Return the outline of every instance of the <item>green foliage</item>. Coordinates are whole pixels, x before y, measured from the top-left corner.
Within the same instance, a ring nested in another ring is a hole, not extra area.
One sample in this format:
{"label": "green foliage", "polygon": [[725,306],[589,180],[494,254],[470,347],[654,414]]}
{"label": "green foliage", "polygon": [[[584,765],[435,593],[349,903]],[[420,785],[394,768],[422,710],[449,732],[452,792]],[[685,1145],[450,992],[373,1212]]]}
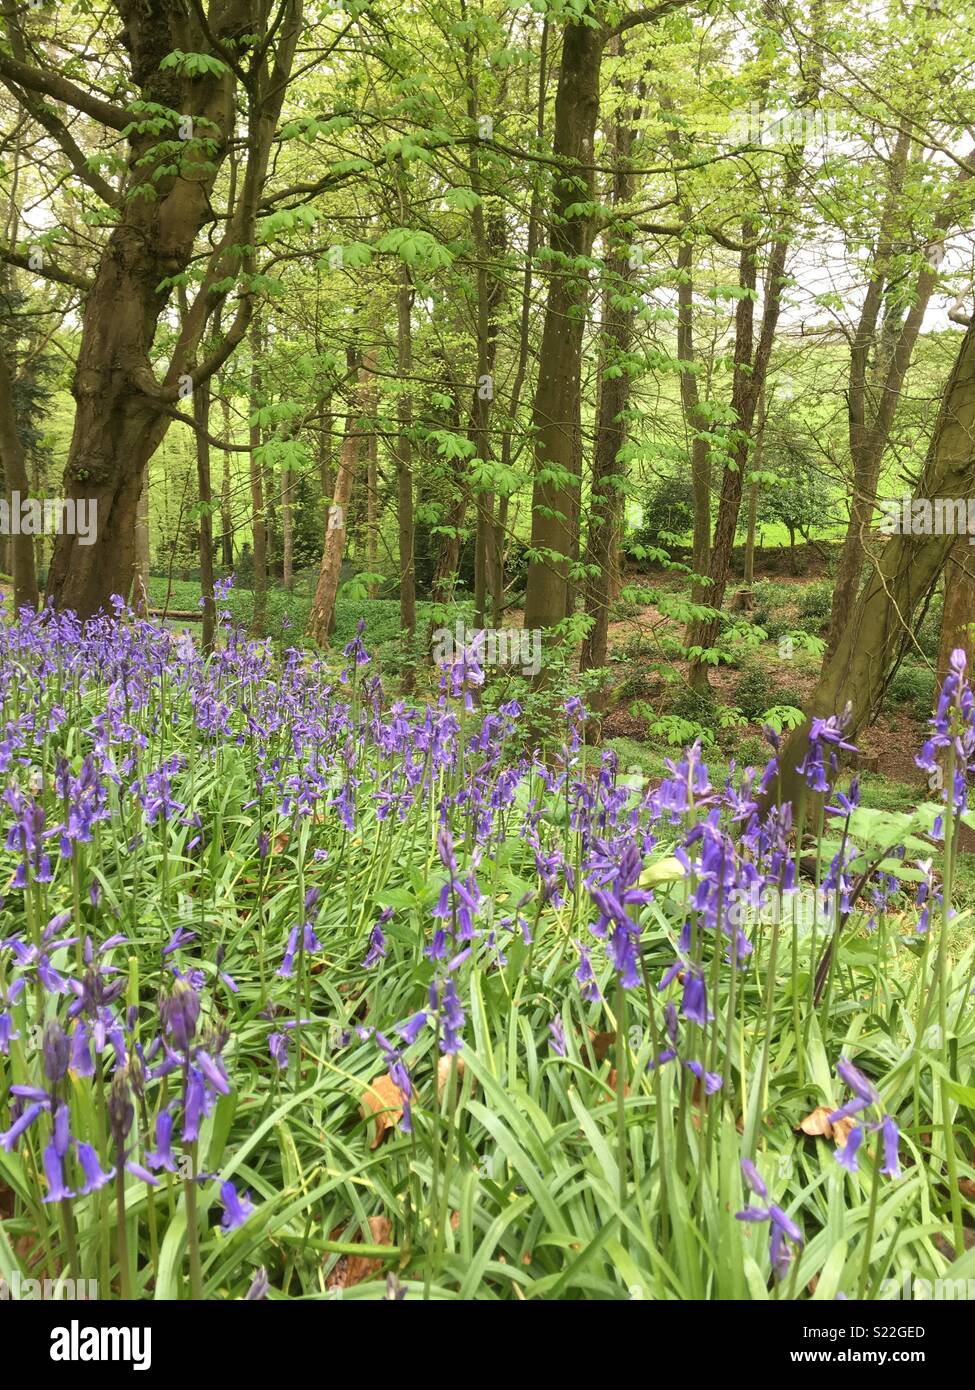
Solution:
{"label": "green foliage", "polygon": [[754,664],[745,669],[735,688],[735,698],[737,706],[748,720],[753,721],[760,719],[771,706],[776,703],[776,686],[769,672],[760,666]]}
{"label": "green foliage", "polygon": [[643,518],[641,525],[634,533],[632,539],[636,544],[649,545],[669,536],[684,536],[693,524],[693,495],[691,484],[684,478],[663,476],[655,479],[642,498]]}
{"label": "green foliage", "polygon": [[798,610],[801,617],[819,620],[823,623],[829,619],[832,604],[833,586],[828,580],[819,580],[801,586],[798,598]]}
{"label": "green foliage", "polygon": [[671,703],[669,714],[676,719],[684,721],[699,731],[705,731],[710,742],[719,722],[718,705],[711,693],[700,694],[684,686]]}
{"label": "green foliage", "polygon": [[900,666],[888,686],[885,697],[885,708],[891,711],[906,705],[917,719],[925,720],[930,717],[935,704],[936,692],[935,673],[927,668],[906,660]]}

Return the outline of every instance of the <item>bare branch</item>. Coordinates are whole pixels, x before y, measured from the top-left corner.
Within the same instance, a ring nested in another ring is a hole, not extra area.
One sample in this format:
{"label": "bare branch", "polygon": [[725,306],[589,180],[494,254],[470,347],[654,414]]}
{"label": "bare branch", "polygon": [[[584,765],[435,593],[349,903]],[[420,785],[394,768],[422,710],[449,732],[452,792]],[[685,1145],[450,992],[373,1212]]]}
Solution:
{"label": "bare branch", "polygon": [[87,92],[62,76],[20,61],[0,49],[0,75],[4,80],[52,98],[88,115],[109,128],[121,131],[131,124],[132,116],[128,111]]}

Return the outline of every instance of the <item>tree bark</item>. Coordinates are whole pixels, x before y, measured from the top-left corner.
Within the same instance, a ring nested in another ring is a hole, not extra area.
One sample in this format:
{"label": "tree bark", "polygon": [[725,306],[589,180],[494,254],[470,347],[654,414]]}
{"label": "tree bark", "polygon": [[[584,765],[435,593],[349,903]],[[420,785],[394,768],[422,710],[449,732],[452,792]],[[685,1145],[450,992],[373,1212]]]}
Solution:
{"label": "tree bark", "polygon": [[[470,494],[465,465],[462,460],[452,460],[448,480],[452,489],[431,587],[431,598],[435,604],[445,604],[451,600],[457,581],[462,536]],[[450,383],[451,371],[445,356],[442,360],[445,393],[449,389],[451,402],[446,419],[451,432],[460,433],[462,410],[457,386]]]}
{"label": "tree bark", "polygon": [[280,491],[282,546],[282,582],[286,591],[292,592],[294,584],[293,555],[293,510],[292,501],[293,487],[292,470],[284,466],[281,471]]}
{"label": "tree bark", "polygon": [[[411,430],[412,426],[412,398],[409,390],[403,390],[398,402],[397,475],[398,528],[398,549],[400,580],[400,628],[404,635],[405,650],[401,684],[404,693],[412,693],[415,683],[414,647],[416,631],[415,541]],[[413,289],[408,267],[404,264],[401,269],[397,297],[397,370],[401,387],[410,380],[412,373],[412,326],[411,321]],[[405,188],[400,184],[401,211],[405,214]]]}
{"label": "tree bark", "polygon": [[975,657],[975,636],[972,629],[975,624],[975,548],[970,543],[971,537],[962,535],[953,544],[945,571],[945,593],[937,662],[937,677],[939,690],[949,668],[949,659],[953,650],[960,647],[967,653],[970,671]]}
{"label": "tree bark", "polygon": [[[756,228],[754,222],[746,218],[742,231],[743,251],[741,255],[739,282],[746,293],[737,303],[732,406],[736,421],[736,439],[731,464],[725,465],[704,600],[713,610],[720,610],[727,590],[735,534],[737,528],[758,403],[764,386],[780,311],[788,238],[781,227],[769,255],[764,284],[764,306],[757,346],[753,346],[754,324],[754,293],[757,281],[756,252],[747,248],[754,243]],[[689,645],[709,650],[715,644],[720,627],[719,616],[712,616],[695,623]],[[699,693],[709,689],[708,665],[698,656],[689,661],[689,685]],[[789,216],[789,207],[799,182],[801,168],[797,157],[789,166],[783,192],[784,217]]]}
{"label": "tree bark", "polygon": [[[263,471],[258,452],[262,442],[262,432],[259,424],[253,421],[250,426],[250,444],[249,463],[253,543],[253,611],[251,629],[253,636],[265,636],[267,619],[267,539]],[[251,329],[250,401],[252,415],[262,402],[262,376],[260,364],[262,348],[262,335],[256,322]]]}
{"label": "tree bark", "polygon": [[148,464],[145,469],[137,509],[132,594],[132,605],[135,612],[142,617],[148,616],[149,601],[148,590],[151,563],[150,546],[149,469]]}
{"label": "tree bark", "polygon": [[[493,218],[489,237],[485,219],[480,160],[476,141],[470,149],[470,177],[472,191],[479,197],[471,212],[471,228],[476,262],[476,379],[472,396],[470,436],[475,447],[475,456],[485,466],[491,457],[490,422],[494,398],[494,370],[497,340],[496,313],[503,288],[503,279],[489,273],[489,258],[500,260],[503,250],[503,224]],[[495,589],[496,541],[494,512],[495,502],[494,489],[475,485],[473,490],[476,512],[474,571],[474,624],[479,630],[486,626],[489,599]],[[467,109],[469,119],[474,126],[478,116],[478,81],[472,40],[468,37],[465,41],[465,74],[468,88]]]}
{"label": "tree bark", "polygon": [[531,558],[529,562],[524,622],[528,629],[552,627],[566,617],[568,556],[571,550],[571,516],[578,483],[575,472],[574,429],[580,410],[581,354],[588,294],[588,270],[579,262],[590,253],[593,227],[591,215],[569,211],[572,205],[591,203],[594,195],[593,148],[599,101],[599,79],[606,32],[580,23],[568,23],[565,28],[555,107],[553,154],[558,166],[551,217],[549,279],[532,416],[535,439],[535,471],[532,500]]}
{"label": "tree bark", "polygon": [[0,457],[4,475],[8,513],[11,524],[9,548],[16,608],[37,608],[39,601],[32,534],[19,534],[20,503],[31,495],[23,449],[17,427],[13,394],[13,373],[5,351],[0,344]]}
{"label": "tree bark", "polygon": [[[373,423],[367,441],[367,565],[371,575],[377,574],[378,568],[379,511],[378,504],[378,434]],[[378,597],[378,584],[375,578],[369,580],[368,593],[370,600]]]}
{"label": "tree bark", "polygon": [[[809,702],[806,721],[789,735],[780,755],[782,801],[796,801],[802,779],[796,769],[804,755],[812,716],[824,718],[850,707],[852,736],[871,721],[881,703],[887,682],[905,650],[913,643],[913,620],[928,599],[950,556],[957,539],[951,535],[894,535],[885,542],[882,553],[852,607],[835,650]],[[975,483],[975,327],[967,328],[944,395],[916,495],[923,498],[968,499]]]}
{"label": "tree bark", "polygon": [[[759,483],[756,479],[749,484],[746,541],[745,545],[742,606],[751,607],[752,601],[751,591],[754,583],[754,563],[759,493]],[[764,407],[764,383],[757,406],[758,422],[751,472],[758,474],[761,469],[767,419]]]}
{"label": "tree bark", "polygon": [[[701,413],[694,355],[693,320],[693,244],[689,241],[683,241],[678,251],[678,318],[677,331],[682,409],[690,438],[693,509],[692,565],[695,575],[706,576],[709,567],[711,546],[711,477],[710,446],[707,434],[707,422]],[[701,601],[704,587],[699,583],[694,586],[694,601]]]}
{"label": "tree bark", "polygon": [[[851,353],[848,396],[849,436],[853,475],[850,517],[838,563],[823,669],[837,648],[845,617],[854,601],[863,571],[866,543],[874,517],[881,467],[912,356],[937,279],[937,267],[928,264],[919,272],[907,317],[885,352],[879,352],[873,382],[869,368],[870,353],[877,345],[878,323],[891,269],[896,218],[901,214],[901,192],[911,141],[910,128],[900,133],[892,159],[885,209],[872,270]],[[935,233],[943,234],[951,224],[953,203],[950,199],[934,223]],[[962,187],[972,175],[966,168],[959,174],[957,187]]]}
{"label": "tree bark", "polygon": [[[527,226],[525,262],[522,287],[517,359],[508,405],[508,419],[503,432],[501,446],[501,474],[507,479],[512,467],[513,455],[513,430],[517,423],[529,356],[534,264],[540,237],[541,197],[537,181],[532,189]],[[495,523],[495,566],[492,620],[496,629],[501,627],[504,613],[506,538],[510,493],[507,489],[499,499]],[[547,17],[543,20],[540,36],[535,136],[538,148],[542,147],[545,128],[545,102],[548,73],[548,45],[549,21]]]}
{"label": "tree bark", "polygon": [[[764,304],[757,344],[754,348],[754,293],[757,282],[757,257],[758,223],[752,215],[743,219],[739,283],[748,292],[737,304],[732,397],[736,436],[731,462],[724,468],[704,602],[715,612],[695,625],[688,645],[706,650],[714,647],[720,628],[720,612],[726,592],[757,408],[765,382],[782,301],[790,229],[796,215],[793,203],[803,178],[803,149],[791,148],[785,162],[778,226],[774,228],[764,281]],[[797,98],[797,108],[803,110],[820,90],[823,55],[821,45],[824,11],[822,0],[813,0],[810,18],[812,37],[805,65],[806,76]],[[709,688],[708,664],[698,656],[690,660],[688,678],[691,688],[701,694]],[[761,100],[764,108],[771,82],[767,75],[762,81]],[[775,12],[771,0],[767,0],[762,10],[769,18]]]}
{"label": "tree bark", "polygon": [[308,622],[308,635],[321,646],[327,645],[334,618],[334,611],[346,539],[346,517],[353,490],[363,436],[362,412],[368,402],[368,384],[372,378],[373,360],[369,358],[364,361],[358,376],[358,388],[352,393],[337,473],[328,509],[329,521],[315,596]]}
{"label": "tree bark", "polygon": [[[231,453],[229,449],[224,449],[223,456],[221,491],[221,558],[223,567],[229,571],[233,569],[234,549],[233,518],[231,499],[231,483],[230,479]],[[228,383],[223,381],[221,390],[223,423],[223,438],[226,443],[230,443],[230,417],[229,402],[225,394],[228,388]]]}
{"label": "tree bark", "polygon": [[[619,301],[627,299],[633,272],[629,243],[617,232],[611,232],[605,263],[606,284],[602,307],[602,347],[599,366],[600,389],[596,419],[593,471],[586,559],[589,568],[584,585],[585,612],[592,622],[581,648],[580,671],[605,667],[608,653],[608,632],[614,573],[619,565],[618,544],[623,500],[619,484],[624,470],[619,456],[627,437],[626,414],[630,400],[632,378],[625,362],[632,344],[633,310]],[[633,196],[634,180],[630,165],[635,136],[632,119],[616,119],[610,131],[613,164],[612,207],[618,215]],[[594,689],[589,700],[595,712],[605,708],[606,691]]]}
{"label": "tree bark", "polygon": [[205,656],[213,652],[215,633],[215,614],[212,503],[209,432],[210,406],[210,382],[204,382],[193,392],[194,417],[197,427],[196,442],[197,476],[199,499],[199,539],[200,577],[202,600],[202,649]]}
{"label": "tree bark", "polygon": [[[129,55],[133,85],[142,99],[173,111],[190,113],[212,146],[190,141],[176,173],[161,173],[172,152],[158,151],[159,133],[140,127],[128,110],[91,98],[91,114],[117,129],[135,125],[129,137],[129,178],[118,216],[85,303],[73,391],[77,408],[64,478],[64,496],[96,504],[98,523],[94,544],[81,546],[75,536],[58,536],[48,588],[56,604],[86,616],[105,606],[113,592],[124,592],[131,582],[136,510],[145,467],[169,426],[185,361],[192,360],[213,301],[210,284],[241,264],[241,246],[252,243],[253,218],[300,28],[301,0],[287,0],[272,65],[262,76],[252,108],[247,168],[248,190],[214,258],[161,389],[151,370],[151,355],[156,328],[171,293],[160,286],[187,270],[198,234],[212,215],[212,194],[234,132],[236,113],[234,73],[226,60],[241,34],[253,29],[255,17],[250,0],[212,0],[204,27],[194,7],[173,5],[169,0],[118,0],[123,43]],[[161,61],[176,49],[218,57],[220,69],[189,78],[177,67],[161,67]],[[43,91],[51,88],[53,76],[33,69],[24,84]],[[229,336],[224,351],[231,352],[236,340]]]}

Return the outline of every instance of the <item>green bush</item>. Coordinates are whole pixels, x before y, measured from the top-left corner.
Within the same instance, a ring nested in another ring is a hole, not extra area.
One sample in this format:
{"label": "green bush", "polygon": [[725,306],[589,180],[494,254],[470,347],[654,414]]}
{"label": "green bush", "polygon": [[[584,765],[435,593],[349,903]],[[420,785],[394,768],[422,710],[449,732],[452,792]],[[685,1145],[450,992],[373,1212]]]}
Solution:
{"label": "green bush", "polygon": [[638,544],[651,545],[658,543],[662,535],[683,535],[690,531],[693,525],[694,510],[692,486],[690,480],[680,477],[659,477],[654,480],[641,500],[643,507],[643,522],[630,539]]}
{"label": "green bush", "polygon": [[930,716],[934,703],[936,682],[934,673],[928,669],[912,663],[904,663],[896,672],[887,689],[884,702],[885,709],[890,710],[907,705],[918,718],[925,719]]}
{"label": "green bush", "polygon": [[745,670],[738,682],[735,691],[735,703],[747,720],[758,720],[767,709],[781,702],[769,673],[757,665],[752,665]]}
{"label": "green bush", "polygon": [[615,622],[637,617],[642,613],[644,605],[636,601],[623,592],[610,607],[610,621]]}
{"label": "green bush", "polygon": [[772,612],[765,622],[758,623],[766,631],[769,641],[776,641],[782,636],[794,630],[795,624],[786,612]]}
{"label": "green bush", "polygon": [[787,686],[775,689],[775,698],[773,702],[775,706],[791,706],[802,710],[804,703],[804,697],[798,689]]}
{"label": "green bush", "polygon": [[919,647],[924,656],[932,661],[936,661],[938,652],[943,609],[943,595],[938,594],[932,600],[928,608],[916,630],[915,635]]}
{"label": "green bush", "polygon": [[771,750],[766,742],[760,736],[754,735],[748,735],[740,741],[735,750],[736,760],[740,768],[751,766],[764,767],[771,755]]}
{"label": "green bush", "polygon": [[755,583],[752,590],[755,606],[769,610],[784,607],[792,603],[794,596],[794,586],[784,582],[762,579]]}
{"label": "green bush", "polygon": [[688,688],[684,688],[676,695],[669,712],[678,718],[686,720],[713,731],[718,723],[717,703],[712,695],[699,695]]}
{"label": "green bush", "polygon": [[797,604],[800,617],[826,621],[830,617],[833,592],[833,585],[827,580],[818,580],[804,586],[798,596]]}

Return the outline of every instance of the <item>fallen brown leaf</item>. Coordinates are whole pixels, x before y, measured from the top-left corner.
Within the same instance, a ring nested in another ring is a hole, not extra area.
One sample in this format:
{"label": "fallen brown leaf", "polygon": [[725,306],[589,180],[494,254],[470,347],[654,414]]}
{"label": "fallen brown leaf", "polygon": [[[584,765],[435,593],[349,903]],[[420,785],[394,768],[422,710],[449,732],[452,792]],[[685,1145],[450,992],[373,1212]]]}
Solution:
{"label": "fallen brown leaf", "polygon": [[[932,1242],[942,1255],[949,1261],[954,1261],[956,1257],[954,1247],[949,1239],[939,1231],[932,1236]],[[975,1248],[975,1232],[966,1226],[963,1230],[963,1241],[966,1251]]]}
{"label": "fallen brown leaf", "polygon": [[[326,1286],[329,1290],[350,1288],[370,1278],[381,1270],[384,1262],[379,1258],[350,1255],[342,1255],[326,1279]],[[392,1246],[392,1224],[386,1216],[375,1216],[368,1219],[369,1239],[366,1243],[377,1246]],[[353,1243],[363,1244],[361,1227],[353,1238]],[[334,1240],[343,1238],[334,1231],[330,1238]]]}
{"label": "fallen brown leaf", "polygon": [[830,1107],[821,1105],[817,1107],[801,1121],[797,1129],[808,1136],[813,1137],[822,1137],[829,1139],[833,1137],[834,1127],[829,1118],[832,1111]]}
{"label": "fallen brown leaf", "polygon": [[836,1142],[836,1147],[840,1148],[844,1148],[851,1131],[855,1126],[856,1122],[853,1117],[846,1117],[837,1121],[832,1123],[833,1137]]}
{"label": "fallen brown leaf", "polygon": [[606,1058],[611,1047],[616,1043],[616,1031],[606,1032],[596,1032],[590,1029],[590,1037],[593,1055],[597,1062],[602,1063]]}
{"label": "fallen brown leaf", "polygon": [[402,1118],[404,1101],[407,1099],[388,1073],[373,1079],[363,1091],[363,1099],[360,1112],[365,1120],[376,1119],[376,1133],[370,1145],[370,1149],[376,1149],[382,1141],[387,1131],[394,1128]]}
{"label": "fallen brown leaf", "polygon": [[[451,1058],[443,1055],[438,1062],[437,1075],[437,1093],[438,1101],[442,1101],[449,1079]],[[465,1063],[458,1055],[456,1059],[457,1067],[456,1073],[457,1079],[457,1091],[458,1095],[465,1075]]]}

